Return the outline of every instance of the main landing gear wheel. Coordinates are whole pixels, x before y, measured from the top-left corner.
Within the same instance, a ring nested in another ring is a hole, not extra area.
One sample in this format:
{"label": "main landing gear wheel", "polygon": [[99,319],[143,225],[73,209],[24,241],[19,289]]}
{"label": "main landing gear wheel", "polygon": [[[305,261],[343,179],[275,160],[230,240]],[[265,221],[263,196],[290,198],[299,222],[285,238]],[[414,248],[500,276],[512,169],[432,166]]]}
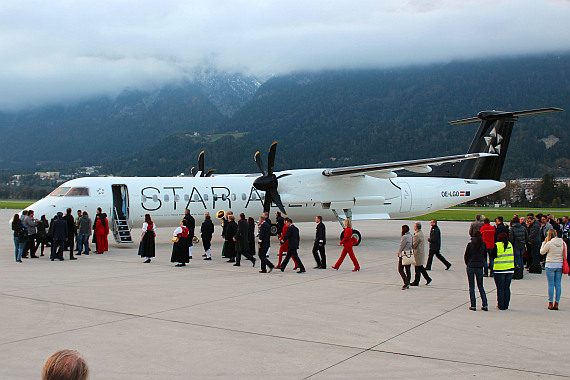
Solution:
{"label": "main landing gear wheel", "polygon": [[[357,230],[353,230],[353,234],[352,236],[354,239],[355,237],[357,241],[354,245],[354,246],[358,246],[361,242],[361,235],[359,231]],[[341,241],[344,237],[344,231],[342,231],[340,235],[340,239]]]}
{"label": "main landing gear wheel", "polygon": [[270,232],[271,236],[277,236],[278,234],[278,229],[276,224],[272,224],[270,228]]}

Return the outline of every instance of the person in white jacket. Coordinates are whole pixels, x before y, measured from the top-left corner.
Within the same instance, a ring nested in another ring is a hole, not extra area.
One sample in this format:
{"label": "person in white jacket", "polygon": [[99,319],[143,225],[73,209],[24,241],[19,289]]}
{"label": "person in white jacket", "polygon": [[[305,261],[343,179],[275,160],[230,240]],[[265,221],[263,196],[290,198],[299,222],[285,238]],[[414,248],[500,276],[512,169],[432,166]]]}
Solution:
{"label": "person in white jacket", "polygon": [[[546,255],[546,274],[548,282],[548,295],[549,299],[548,310],[558,310],[561,294],[561,283],[563,262],[567,253],[566,243],[560,238],[558,238],[555,230],[549,230],[546,238],[541,247],[540,252],[541,255]],[[556,296],[555,301],[553,304],[554,294],[554,290],[556,290]]]}

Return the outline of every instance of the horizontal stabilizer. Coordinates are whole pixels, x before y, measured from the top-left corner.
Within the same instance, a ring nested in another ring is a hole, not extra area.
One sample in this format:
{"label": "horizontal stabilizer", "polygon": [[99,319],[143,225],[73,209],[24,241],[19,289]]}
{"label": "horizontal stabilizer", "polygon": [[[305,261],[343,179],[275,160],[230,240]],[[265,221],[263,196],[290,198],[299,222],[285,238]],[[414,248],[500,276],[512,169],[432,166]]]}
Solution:
{"label": "horizontal stabilizer", "polygon": [[528,116],[548,113],[555,112],[560,112],[564,110],[559,108],[553,107],[544,108],[511,112],[495,111],[482,111],[475,117],[454,121],[448,123],[452,125],[457,125],[474,123],[479,122],[482,120],[492,120],[506,118],[515,118],[521,116]]}

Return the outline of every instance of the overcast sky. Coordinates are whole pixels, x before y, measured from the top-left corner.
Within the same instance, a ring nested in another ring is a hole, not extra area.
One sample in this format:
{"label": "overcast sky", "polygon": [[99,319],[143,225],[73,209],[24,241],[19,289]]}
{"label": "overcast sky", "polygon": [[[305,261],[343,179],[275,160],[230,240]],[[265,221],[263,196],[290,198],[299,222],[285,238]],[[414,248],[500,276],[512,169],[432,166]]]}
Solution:
{"label": "overcast sky", "polygon": [[224,71],[263,75],[287,73],[293,71],[344,68],[372,68],[496,56],[570,51],[570,0],[331,0],[327,1],[217,0],[204,1],[146,0],[50,0],[5,0],[0,3],[0,110],[14,110],[47,103],[72,101],[100,94],[115,95],[125,88],[150,89],[189,76],[197,65],[212,65]]}

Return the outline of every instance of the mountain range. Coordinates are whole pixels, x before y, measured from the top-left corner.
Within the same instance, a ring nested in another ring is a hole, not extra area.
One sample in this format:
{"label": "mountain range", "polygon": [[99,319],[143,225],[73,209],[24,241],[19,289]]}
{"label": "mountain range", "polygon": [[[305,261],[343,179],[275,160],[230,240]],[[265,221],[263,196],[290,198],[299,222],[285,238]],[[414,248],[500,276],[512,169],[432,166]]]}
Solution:
{"label": "mountain range", "polygon": [[[478,126],[449,126],[447,122],[477,115],[478,111],[490,109],[509,111],[552,106],[567,109],[570,104],[570,54],[551,54],[387,69],[334,71],[293,74],[273,77],[265,81],[245,76],[216,74],[196,81],[172,84],[154,92],[127,91],[115,99],[101,98],[72,105],[0,115],[0,132],[6,137],[0,144],[0,165],[4,167],[50,165],[71,161],[85,164],[103,163],[105,171],[118,175],[176,175],[197,165],[198,152],[206,150],[206,168],[215,168],[220,172],[258,172],[253,160],[254,151],[266,152],[272,141],[279,140],[275,170],[315,167],[331,167],[456,154],[466,152]],[[504,178],[541,176],[546,172],[559,176],[570,176],[569,143],[570,114],[565,112],[522,118],[515,126],[503,174]],[[21,154],[23,143],[27,146],[26,154]]]}

